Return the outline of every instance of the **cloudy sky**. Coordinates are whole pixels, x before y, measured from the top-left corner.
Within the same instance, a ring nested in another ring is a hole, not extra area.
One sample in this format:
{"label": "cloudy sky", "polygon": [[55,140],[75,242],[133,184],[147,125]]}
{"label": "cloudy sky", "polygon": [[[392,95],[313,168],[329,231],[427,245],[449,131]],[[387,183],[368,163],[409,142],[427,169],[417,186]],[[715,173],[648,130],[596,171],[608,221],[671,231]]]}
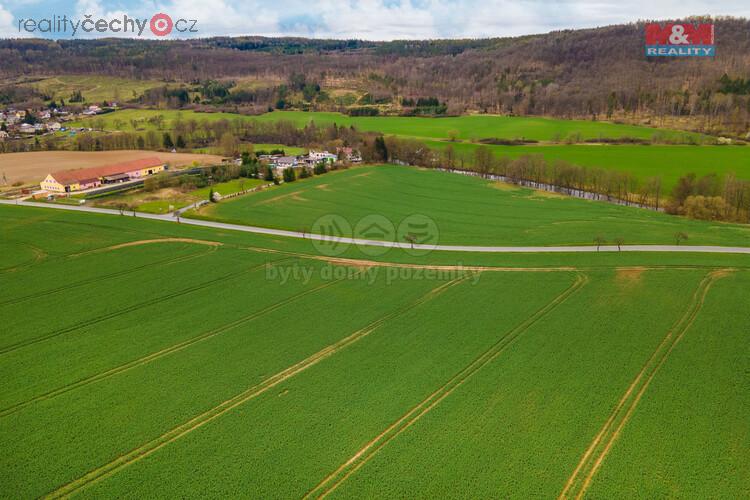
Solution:
{"label": "cloudy sky", "polygon": [[[156,0],[150,1],[128,0],[0,0],[0,37],[39,36],[58,38],[71,38],[72,33],[55,34],[19,32],[19,20],[32,19],[36,21],[66,15],[69,19],[82,20],[90,14],[94,20],[120,18],[125,15],[145,20],[162,11],[175,19],[197,20],[198,34],[180,35],[173,31],[170,37],[228,35],[299,36],[323,38],[354,38],[374,40],[477,37],[507,36],[548,32],[556,29],[591,27],[647,19],[683,18],[692,15],[729,15],[750,17],[750,2],[746,0],[725,0],[718,2],[687,0],[558,0],[329,0]],[[96,36],[113,36],[109,33]]]}

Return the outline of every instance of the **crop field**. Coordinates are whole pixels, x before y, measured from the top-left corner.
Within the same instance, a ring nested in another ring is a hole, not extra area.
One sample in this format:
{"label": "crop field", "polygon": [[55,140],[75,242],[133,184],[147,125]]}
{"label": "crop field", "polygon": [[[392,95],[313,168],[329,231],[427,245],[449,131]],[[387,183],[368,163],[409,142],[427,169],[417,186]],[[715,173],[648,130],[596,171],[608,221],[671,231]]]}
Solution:
{"label": "crop field", "polygon": [[[375,258],[352,249],[335,258],[320,255],[309,242],[127,217],[0,205],[0,285],[0,375],[4,381],[0,395],[0,497],[199,497],[308,498],[561,497],[628,498],[645,490],[649,496],[746,496],[750,485],[750,422],[747,373],[750,266],[746,256],[681,254],[499,255],[439,252],[417,257],[399,249]],[[332,182],[369,172],[376,180],[380,167],[356,169],[319,178]],[[420,176],[436,173],[402,169],[388,174]],[[479,183],[489,193],[507,193]]]}
{"label": "crop field", "polygon": [[330,214],[341,215],[354,228],[358,220],[372,214],[382,215],[396,225],[411,214],[428,214],[438,227],[440,244],[501,245],[561,245],[590,244],[599,235],[611,242],[621,237],[627,244],[674,244],[675,232],[685,232],[690,237],[686,244],[699,245],[734,244],[742,246],[750,246],[750,227],[685,219],[646,210],[572,198],[510,186],[477,178],[435,171],[391,165],[387,166],[370,166],[334,172],[204,207],[191,217],[299,231],[310,231],[317,219]]}

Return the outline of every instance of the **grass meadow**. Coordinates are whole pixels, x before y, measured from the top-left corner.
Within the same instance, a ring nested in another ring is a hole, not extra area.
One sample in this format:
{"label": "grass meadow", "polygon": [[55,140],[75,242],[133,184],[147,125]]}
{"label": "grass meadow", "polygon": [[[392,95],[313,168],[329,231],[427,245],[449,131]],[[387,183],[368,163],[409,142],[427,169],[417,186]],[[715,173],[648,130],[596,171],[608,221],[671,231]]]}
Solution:
{"label": "grass meadow", "polygon": [[428,214],[437,224],[441,244],[491,245],[589,245],[598,234],[611,243],[621,237],[627,244],[674,244],[674,233],[685,232],[689,237],[687,245],[750,245],[750,227],[746,226],[692,220],[647,210],[573,198],[493,182],[477,178],[410,167],[386,165],[355,168],[295,182],[208,206],[187,216],[236,223],[309,232],[317,219],[328,214],[341,215],[354,227],[358,220],[372,214],[383,215],[396,226],[410,214]]}
{"label": "grass meadow", "polygon": [[20,85],[33,87],[59,103],[61,99],[68,103],[75,92],[80,92],[86,104],[100,104],[104,102],[120,102],[130,100],[143,94],[146,90],[164,85],[164,83],[156,80],[138,80],[106,76],[78,75],[62,75],[16,83]]}
{"label": "grass meadow", "polygon": [[[109,215],[0,205],[3,263],[0,269],[0,374],[4,382],[0,397],[0,496],[5,497],[263,497],[481,497],[578,496],[628,498],[640,490],[654,496],[702,494],[741,498],[748,489],[749,419],[744,361],[750,353],[746,333],[750,267],[747,256],[680,254],[559,254],[497,255],[436,252],[418,257],[398,249],[374,258],[352,248],[334,260],[320,255],[309,242]],[[376,183],[380,167],[327,175],[329,182],[368,172]],[[394,176],[435,174],[404,169],[386,174]],[[490,193],[507,193],[479,184]]]}
{"label": "grass meadow", "polygon": [[117,208],[123,204],[134,208],[138,211],[157,214],[166,214],[173,210],[182,208],[196,202],[209,199],[211,189],[224,196],[257,187],[269,183],[260,179],[237,178],[229,181],[217,183],[209,186],[184,192],[176,188],[163,188],[151,192],[140,189],[122,194],[105,196],[90,201],[93,206],[108,208]]}

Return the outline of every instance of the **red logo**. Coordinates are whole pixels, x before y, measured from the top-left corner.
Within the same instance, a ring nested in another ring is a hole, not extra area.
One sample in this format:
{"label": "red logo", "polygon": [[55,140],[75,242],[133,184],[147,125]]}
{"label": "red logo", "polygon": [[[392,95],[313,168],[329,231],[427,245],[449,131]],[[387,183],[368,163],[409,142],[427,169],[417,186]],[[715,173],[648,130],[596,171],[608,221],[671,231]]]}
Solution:
{"label": "red logo", "polygon": [[645,32],[646,45],[674,46],[685,45],[714,45],[714,24],[703,24],[695,25],[686,23],[684,24],[667,24],[662,27],[660,24],[655,23],[651,24],[647,24]]}
{"label": "red logo", "polygon": [[162,13],[158,13],[153,16],[150,21],[150,28],[153,33],[157,36],[165,36],[171,33],[173,26],[173,22],[170,16],[166,14]]}

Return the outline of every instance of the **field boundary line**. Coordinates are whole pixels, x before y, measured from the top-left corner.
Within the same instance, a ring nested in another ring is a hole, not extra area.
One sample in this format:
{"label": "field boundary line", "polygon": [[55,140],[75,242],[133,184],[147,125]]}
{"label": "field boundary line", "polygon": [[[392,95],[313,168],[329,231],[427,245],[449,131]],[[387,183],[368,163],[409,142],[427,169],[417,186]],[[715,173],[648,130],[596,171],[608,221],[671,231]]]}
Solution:
{"label": "field boundary line", "polygon": [[260,310],[178,343],[116,367],[71,383],[0,410],[0,418],[7,416],[35,403],[48,400],[75,389],[95,383],[144,365],[219,335],[240,326],[244,325],[308,295],[313,294],[343,281],[345,281],[341,278],[295,294],[279,302],[275,303]]}
{"label": "field boundary line", "polygon": [[164,265],[169,265],[203,257],[210,255],[216,251],[216,247],[212,247],[208,251],[156,261],[108,274],[65,284],[59,287],[42,291],[19,297],[14,298],[0,302],[0,306],[2,306],[19,303],[29,299],[33,299],[76,288],[81,286],[127,275],[152,267]]}
{"label": "field boundary line", "polygon": [[672,326],[628,387],[602,427],[584,453],[575,469],[566,482],[557,500],[564,500],[572,498],[580,499],[584,496],[594,477],[624,427],[628,422],[651,382],[676,346],[693,324],[702,308],[706,297],[713,284],[733,271],[733,269],[724,269],[710,272],[701,281],[694,292],[691,300],[682,316]]}
{"label": "field boundary line", "polygon": [[[202,283],[192,286],[128,306],[122,309],[80,322],[40,336],[11,344],[0,348],[0,356],[28,346],[36,344],[101,322],[124,315],[144,307],[160,304],[162,301],[169,300],[189,294],[209,287],[219,283],[233,280],[242,277],[267,265],[267,263],[262,263],[239,272],[226,274]],[[273,262],[280,262],[289,259],[281,259]]]}
{"label": "field boundary line", "polygon": [[384,324],[430,301],[452,287],[466,280],[466,277],[460,277],[435,287],[414,301],[391,312],[349,335],[275,374],[235,396],[204,412],[150,441],[62,486],[42,497],[46,499],[66,497],[95,482],[99,481],[144,458],[173,442],[218,418],[235,408],[266,392],[277,385],[315,365],[343,349],[367,336]]}
{"label": "field boundary line", "polygon": [[572,284],[522,322],[505,333],[491,346],[430,395],[411,409],[368,443],[338,468],[327,476],[302,498],[325,498],[362,467],[390,442],[417,422],[483,368],[499,356],[525,332],[588,283],[589,279],[585,274],[577,273]]}
{"label": "field boundary line", "polygon": [[281,254],[302,259],[319,261],[346,266],[389,267],[416,269],[425,269],[443,271],[459,270],[481,272],[572,272],[579,271],[580,268],[568,266],[546,267],[508,267],[465,265],[420,264],[400,263],[338,257],[333,257],[274,249],[249,246],[238,246],[239,249],[263,253]]}

